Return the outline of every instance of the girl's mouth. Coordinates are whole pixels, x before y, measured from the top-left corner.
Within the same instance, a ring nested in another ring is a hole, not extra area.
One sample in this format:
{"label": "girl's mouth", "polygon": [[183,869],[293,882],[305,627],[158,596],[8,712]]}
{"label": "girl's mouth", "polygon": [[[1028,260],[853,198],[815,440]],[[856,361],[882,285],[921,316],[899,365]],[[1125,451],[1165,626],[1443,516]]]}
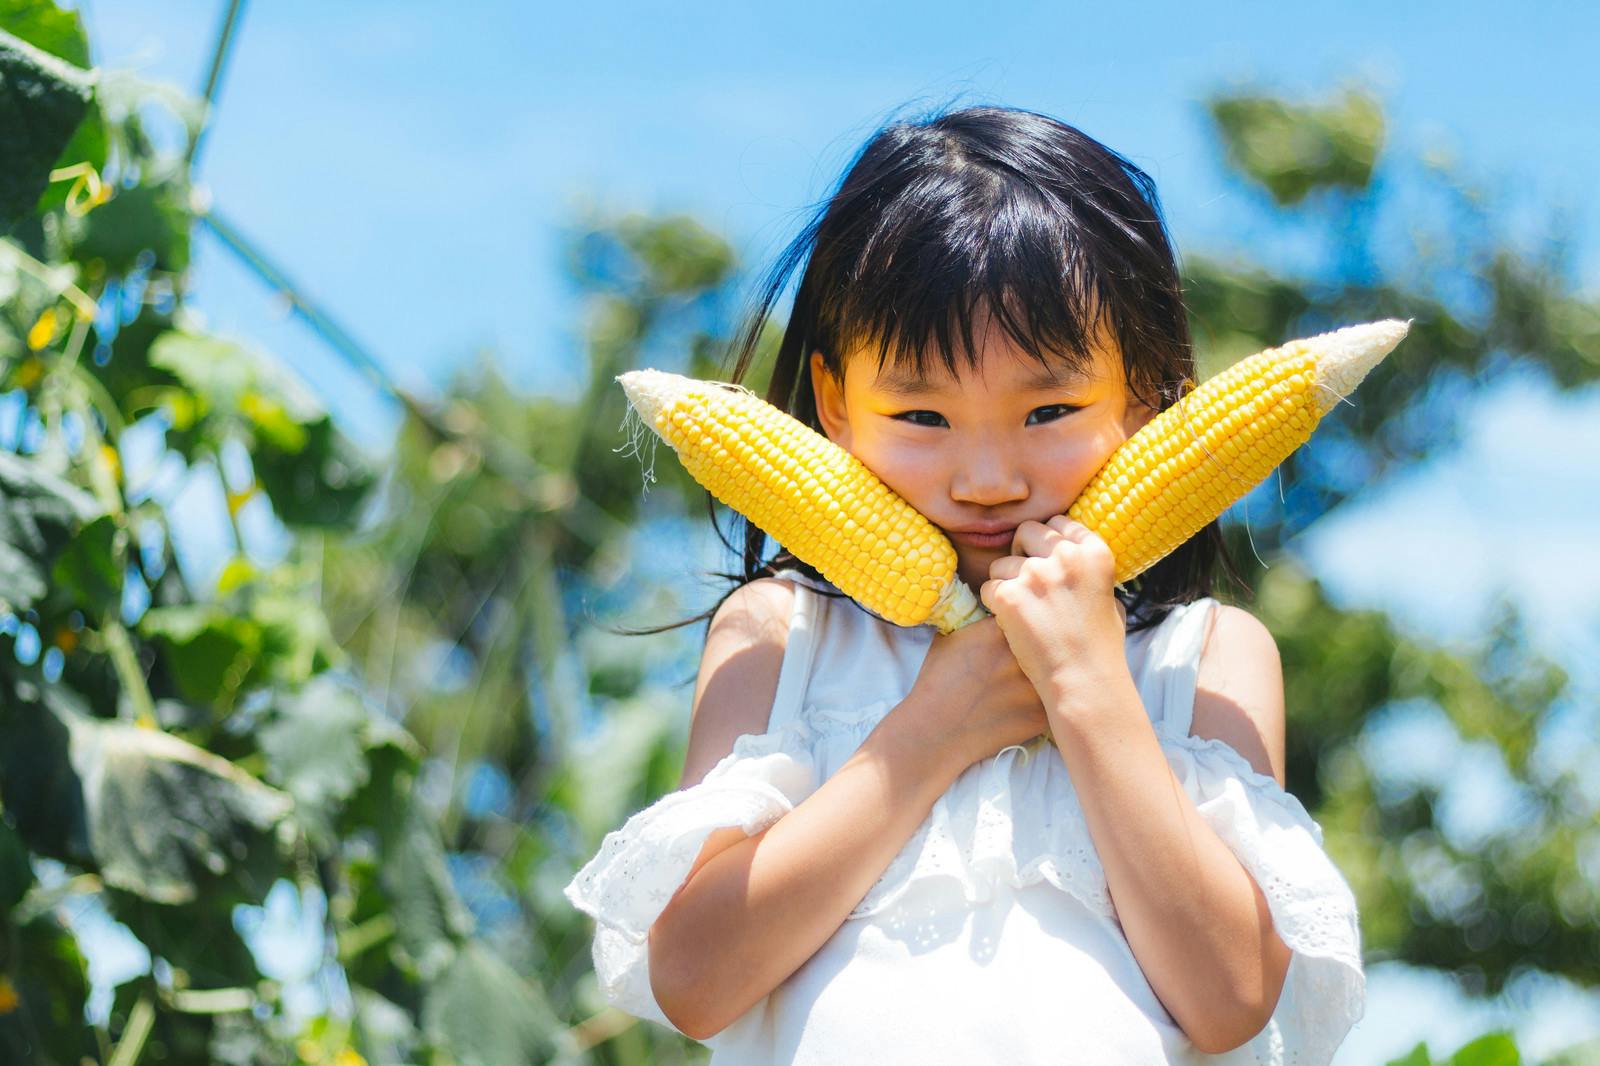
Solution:
{"label": "girl's mouth", "polygon": [[1014,528],[998,532],[985,534],[981,533],[954,531],[946,531],[950,537],[960,543],[981,548],[1010,548],[1015,532]]}

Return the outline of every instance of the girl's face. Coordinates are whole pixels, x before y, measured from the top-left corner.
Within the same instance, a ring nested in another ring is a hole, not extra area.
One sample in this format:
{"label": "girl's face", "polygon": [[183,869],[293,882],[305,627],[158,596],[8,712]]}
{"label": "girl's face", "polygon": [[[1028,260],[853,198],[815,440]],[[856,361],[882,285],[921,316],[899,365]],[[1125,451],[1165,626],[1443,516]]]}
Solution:
{"label": "girl's face", "polygon": [[916,379],[888,365],[879,375],[873,352],[846,358],[843,388],[827,373],[820,353],[813,353],[810,367],[820,422],[829,438],[847,450],[949,536],[957,552],[959,577],[975,589],[989,578],[990,563],[1012,553],[1012,533],[1024,520],[1044,521],[1066,511],[1113,451],[1157,413],[1129,396],[1116,343],[1103,331],[1095,349],[1096,368],[1091,378],[1070,377],[1060,364],[1047,372],[1001,329],[978,321],[974,333],[983,339],[979,368],[952,379],[943,365],[934,360],[934,377]]}

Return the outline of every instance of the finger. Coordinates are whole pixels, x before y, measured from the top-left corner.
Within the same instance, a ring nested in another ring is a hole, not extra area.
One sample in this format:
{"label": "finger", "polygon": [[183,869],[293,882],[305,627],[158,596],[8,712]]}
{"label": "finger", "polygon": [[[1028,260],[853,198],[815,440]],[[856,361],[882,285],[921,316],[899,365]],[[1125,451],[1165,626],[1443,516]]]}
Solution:
{"label": "finger", "polygon": [[1045,556],[1050,554],[1054,545],[1061,537],[1060,532],[1042,523],[1032,520],[1026,520],[1018,527],[1014,535],[1012,554],[1016,556]]}
{"label": "finger", "polygon": [[1007,579],[1016,577],[1021,571],[1024,560],[1021,556],[1009,555],[998,558],[991,563],[989,570],[990,577],[996,579]]}
{"label": "finger", "polygon": [[990,599],[993,588],[998,587],[999,581],[991,578],[982,583],[979,589],[979,599],[983,606],[993,615],[997,613],[993,604]]}
{"label": "finger", "polygon": [[1046,525],[1053,530],[1070,540],[1077,541],[1085,539],[1090,532],[1085,525],[1061,513],[1049,519]]}

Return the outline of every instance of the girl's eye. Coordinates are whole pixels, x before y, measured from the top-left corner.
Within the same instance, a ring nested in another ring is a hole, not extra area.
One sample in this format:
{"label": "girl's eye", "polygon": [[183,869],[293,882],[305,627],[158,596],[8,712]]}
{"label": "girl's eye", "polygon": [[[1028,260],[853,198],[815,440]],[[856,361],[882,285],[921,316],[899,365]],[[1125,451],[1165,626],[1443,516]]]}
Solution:
{"label": "girl's eye", "polygon": [[[915,425],[935,427],[943,420],[942,416],[935,412],[923,410],[913,410],[890,416],[895,419],[909,422]],[[1030,413],[1030,417],[1040,412],[1053,412],[1052,416],[1042,421],[1053,421],[1082,408],[1071,405],[1059,404],[1038,408]],[[922,417],[933,421],[920,421]]]}
{"label": "girl's eye", "polygon": [[1046,412],[1056,412],[1053,416],[1044,420],[1046,421],[1054,421],[1082,408],[1072,405],[1058,404],[1035,409],[1033,413]]}

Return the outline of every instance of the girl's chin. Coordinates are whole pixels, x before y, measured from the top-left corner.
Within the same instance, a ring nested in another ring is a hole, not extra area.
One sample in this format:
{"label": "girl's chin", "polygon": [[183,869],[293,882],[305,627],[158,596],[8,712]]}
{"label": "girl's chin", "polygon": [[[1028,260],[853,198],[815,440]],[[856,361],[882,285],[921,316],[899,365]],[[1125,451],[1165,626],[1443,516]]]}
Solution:
{"label": "girl's chin", "polygon": [[990,564],[1002,553],[994,552],[989,552],[984,559],[973,559],[957,567],[957,576],[975,591],[990,577]]}
{"label": "girl's chin", "polygon": [[989,564],[996,559],[1006,556],[1011,553],[1009,544],[991,547],[973,546],[963,546],[957,550],[958,567],[970,561],[977,563],[986,570]]}

